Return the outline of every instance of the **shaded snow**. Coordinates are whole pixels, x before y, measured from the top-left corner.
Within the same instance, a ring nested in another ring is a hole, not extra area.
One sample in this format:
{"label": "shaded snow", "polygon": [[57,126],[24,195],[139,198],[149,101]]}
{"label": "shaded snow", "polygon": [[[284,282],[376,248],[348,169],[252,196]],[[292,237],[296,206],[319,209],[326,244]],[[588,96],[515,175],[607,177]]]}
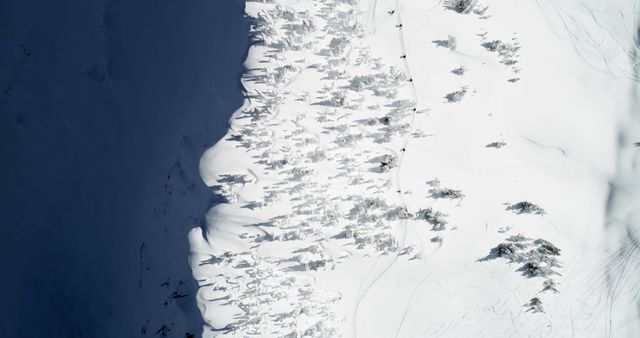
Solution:
{"label": "shaded snow", "polygon": [[198,161],[203,151],[225,134],[229,114],[243,102],[239,79],[248,43],[243,1],[76,1],[56,2],[29,0],[21,1],[0,1],[0,144],[2,163],[0,186],[0,255],[2,300],[0,307],[0,337],[138,337],[155,336],[184,337],[187,332],[197,334],[202,322],[196,306],[194,282],[188,264],[187,230],[200,223],[203,213],[214,201],[198,174]]}

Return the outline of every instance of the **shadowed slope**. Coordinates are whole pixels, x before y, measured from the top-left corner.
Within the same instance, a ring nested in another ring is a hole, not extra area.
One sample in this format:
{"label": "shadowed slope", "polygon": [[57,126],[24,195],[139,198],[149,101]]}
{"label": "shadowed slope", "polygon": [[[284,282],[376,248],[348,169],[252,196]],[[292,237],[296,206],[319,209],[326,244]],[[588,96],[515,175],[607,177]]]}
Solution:
{"label": "shadowed slope", "polygon": [[199,334],[201,321],[194,299],[194,284],[188,264],[187,231],[199,222],[212,196],[199,177],[198,164],[202,152],[226,133],[228,116],[243,102],[239,79],[248,45],[248,28],[243,16],[244,1],[75,1],[60,3],[33,0],[15,1],[0,1],[0,91],[0,157],[3,163],[0,184],[0,265],[3,271],[0,286],[4,294],[0,312],[0,337],[131,337],[161,335],[183,338],[187,332]]}

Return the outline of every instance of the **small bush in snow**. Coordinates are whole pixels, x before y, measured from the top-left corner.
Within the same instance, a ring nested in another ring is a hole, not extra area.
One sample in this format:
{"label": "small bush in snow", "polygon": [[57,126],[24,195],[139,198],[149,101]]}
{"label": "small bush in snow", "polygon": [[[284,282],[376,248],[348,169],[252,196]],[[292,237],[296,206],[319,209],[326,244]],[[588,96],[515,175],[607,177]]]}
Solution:
{"label": "small bush in snow", "polygon": [[317,260],[306,262],[305,268],[307,269],[305,270],[312,270],[314,271],[325,266],[326,264],[326,260],[322,259],[323,260]]}
{"label": "small bush in snow", "polygon": [[270,163],[271,168],[274,169],[282,169],[287,163],[288,165],[288,160],[286,159],[283,159],[279,160],[275,160]]}
{"label": "small bush in snow", "polygon": [[546,213],[544,209],[537,205],[527,201],[523,201],[511,205],[507,207],[507,211],[508,210],[512,211],[517,214],[526,214],[545,215]]}
{"label": "small bush in snow", "polygon": [[544,313],[544,310],[542,305],[542,301],[537,297],[534,297],[529,300],[530,301],[523,306],[527,308],[526,312],[539,313]]}
{"label": "small bush in snow", "polygon": [[498,142],[493,142],[486,145],[485,147],[490,148],[502,148],[500,147],[506,146],[506,142],[500,141],[496,141]]}
{"label": "small bush in snow", "polygon": [[492,41],[483,43],[482,46],[484,47],[488,50],[494,52],[499,50],[503,45],[501,40],[494,40]]}
{"label": "small bush in snow", "polygon": [[459,90],[448,94],[444,97],[446,98],[448,103],[452,103],[459,102],[463,99],[466,94],[468,90],[468,88],[467,87],[463,87]]}
{"label": "small bush in snow", "polygon": [[486,12],[487,11],[489,7],[487,6],[481,7],[483,6],[479,6],[473,9],[473,11],[474,14],[481,16],[481,18],[487,18],[487,16],[485,16]]}
{"label": "small bush in snow", "polygon": [[330,51],[333,56],[337,56],[342,55],[348,43],[348,40],[344,37],[340,37],[338,38],[333,38],[330,43],[329,46]]}
{"label": "small bush in snow", "polygon": [[349,87],[349,88],[354,90],[356,91],[360,91],[372,85],[375,81],[375,77],[372,75],[357,75],[359,76],[354,76],[351,80]]}
{"label": "small bush in snow", "polygon": [[502,60],[500,62],[507,66],[514,66],[518,61],[516,60],[517,54],[520,48],[519,44],[517,42],[509,43],[504,42],[500,40],[492,40],[494,41],[485,42],[481,45],[489,51],[498,53]]}
{"label": "small bush in snow", "polygon": [[448,223],[445,218],[447,215],[441,212],[433,210],[430,206],[429,208],[419,210],[416,214],[416,218],[421,219],[426,221],[432,225],[432,231],[441,231],[445,230],[447,223]]}
{"label": "small bush in snow", "polygon": [[291,179],[294,181],[300,181],[304,179],[304,178],[315,174],[315,172],[313,169],[296,167],[291,170],[290,169]]}
{"label": "small bush in snow", "polygon": [[394,208],[386,212],[385,217],[389,220],[393,221],[394,220],[408,219],[413,217],[413,216],[410,212],[409,213],[405,207],[399,207],[401,206]]}
{"label": "small bush in snow", "polygon": [[551,255],[556,256],[560,255],[561,250],[551,243],[543,239],[538,239],[533,242],[533,244],[538,246],[537,250],[543,255],[547,255],[547,256]]}
{"label": "small bush in snow", "polygon": [[427,182],[427,184],[431,187],[429,190],[430,196],[435,199],[445,198],[448,199],[461,199],[466,196],[459,190],[448,188],[444,188],[440,186],[440,183],[438,179]]}
{"label": "small bush in snow", "polygon": [[555,293],[559,293],[559,292],[556,287],[557,285],[557,284],[554,280],[550,279],[548,279],[543,282],[543,287],[542,292],[551,291]]}
{"label": "small bush in snow", "polygon": [[363,231],[357,231],[353,233],[354,243],[355,243],[357,248],[362,249],[369,245],[373,242],[373,239]]}
{"label": "small bush in snow", "polygon": [[394,236],[390,234],[384,233],[379,233],[374,236],[374,240],[377,251],[388,252],[394,252],[398,250],[399,246]]}
{"label": "small bush in snow", "polygon": [[384,172],[388,171],[396,166],[397,166],[397,159],[395,156],[386,154],[388,155],[383,156],[381,161],[379,167],[382,172]]}
{"label": "small bush in snow", "polygon": [[345,106],[346,100],[347,99],[345,94],[342,92],[334,92],[331,97],[330,101],[333,105],[337,107],[341,107]]}
{"label": "small bush in snow", "polygon": [[447,48],[451,50],[455,50],[457,45],[457,41],[455,37],[456,36],[453,36],[449,35],[447,39],[448,40],[437,40],[431,41],[438,47],[442,47]]}
{"label": "small bush in snow", "polygon": [[386,203],[383,199],[379,198],[375,197],[377,198],[368,198],[364,200],[364,204],[367,209],[382,208],[386,208],[387,204]]}
{"label": "small bush in snow", "polygon": [[286,65],[281,67],[276,68],[271,75],[272,75],[272,80],[277,86],[281,86],[292,80],[300,71],[300,68],[295,66],[290,65]]}
{"label": "small bush in snow", "polygon": [[530,241],[530,239],[526,237],[521,234],[516,234],[518,235],[513,235],[507,238],[506,240],[512,242],[521,242]]}
{"label": "small bush in snow", "polygon": [[326,159],[326,153],[324,150],[320,149],[317,149],[313,151],[308,153],[307,156],[313,163]]}
{"label": "small bush in snow", "polygon": [[507,259],[510,261],[516,261],[520,260],[519,256],[519,251],[527,248],[524,245],[516,243],[500,243],[495,249],[495,254],[499,257]]}
{"label": "small bush in snow", "polygon": [[554,271],[548,266],[543,265],[542,262],[532,260],[527,262],[519,269],[525,276],[530,277],[546,277],[554,274]]}
{"label": "small bush in snow", "polygon": [[470,12],[476,4],[477,0],[447,0],[445,3],[445,7],[451,10],[453,10],[461,14],[466,14]]}
{"label": "small bush in snow", "polygon": [[412,246],[407,246],[400,251],[399,255],[410,255],[414,252],[415,248]]}
{"label": "small bush in snow", "polygon": [[340,136],[336,139],[336,143],[337,143],[342,147],[350,147],[354,146],[357,142],[363,138],[363,134],[346,134],[341,136]]}
{"label": "small bush in snow", "polygon": [[461,67],[456,68],[451,71],[453,74],[461,76],[466,72],[466,68],[465,68],[461,66]]}
{"label": "small bush in snow", "polygon": [[383,213],[388,209],[388,207],[385,201],[379,198],[366,198],[355,203],[348,216],[349,219],[357,219],[361,223],[373,222],[377,221],[381,218]]}
{"label": "small bush in snow", "polygon": [[551,243],[543,239],[533,240],[522,235],[518,234],[507,238],[505,242],[501,243],[491,250],[490,254],[482,260],[488,260],[498,258],[503,258],[508,260],[509,262],[524,263],[518,270],[525,276],[530,277],[548,277],[557,273],[553,269],[561,266],[557,258],[560,254],[561,250]]}
{"label": "small bush in snow", "polygon": [[272,235],[272,240],[277,241],[284,241],[301,240],[307,238],[301,230],[290,230],[279,234]]}
{"label": "small bush in snow", "polygon": [[465,195],[460,192],[462,191],[449,188],[441,188],[436,191],[434,191],[432,195],[435,198],[462,199]]}
{"label": "small bush in snow", "polygon": [[388,126],[391,122],[391,118],[389,116],[385,116],[378,119],[378,121],[382,124]]}

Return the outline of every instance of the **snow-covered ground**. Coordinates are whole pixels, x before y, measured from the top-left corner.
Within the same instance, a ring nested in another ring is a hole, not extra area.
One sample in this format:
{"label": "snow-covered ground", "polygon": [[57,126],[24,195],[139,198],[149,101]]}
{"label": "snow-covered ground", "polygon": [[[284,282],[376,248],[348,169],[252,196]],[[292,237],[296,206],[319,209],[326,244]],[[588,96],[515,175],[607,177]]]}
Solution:
{"label": "snow-covered ground", "polygon": [[198,164],[202,153],[226,134],[229,115],[242,105],[243,98],[239,78],[249,42],[243,0],[140,0],[76,0],[59,2],[42,0],[0,1],[0,241],[0,338],[79,338],[188,337],[187,332],[196,336],[203,323],[195,301],[196,284],[188,264],[189,247],[186,237],[215,200],[200,178]]}
{"label": "snow-covered ground", "polygon": [[255,41],[246,60],[247,72],[242,79],[247,91],[246,104],[233,115],[227,136],[202,156],[201,175],[228,201],[209,210],[207,229],[194,228],[190,234],[192,271],[199,283],[198,304],[207,324],[203,336],[281,337],[633,337],[640,329],[638,250],[640,174],[637,164],[640,138],[640,96],[637,85],[637,9],[632,1],[481,0],[459,8],[457,1],[413,0],[279,0],[246,3]]}

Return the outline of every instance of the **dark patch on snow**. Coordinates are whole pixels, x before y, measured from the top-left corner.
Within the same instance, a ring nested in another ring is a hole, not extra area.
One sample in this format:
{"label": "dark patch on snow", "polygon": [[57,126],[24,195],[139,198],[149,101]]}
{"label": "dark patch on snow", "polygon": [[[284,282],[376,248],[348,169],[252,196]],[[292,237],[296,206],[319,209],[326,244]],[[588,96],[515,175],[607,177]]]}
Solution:
{"label": "dark patch on snow", "polygon": [[462,87],[460,90],[449,93],[444,97],[446,98],[448,103],[452,103],[459,102],[464,98],[468,91],[467,87]]}
{"label": "dark patch on snow", "polygon": [[444,4],[444,7],[448,9],[456,12],[462,14],[467,14],[471,12],[476,4],[477,0],[445,0],[443,4]]}
{"label": "dark patch on snow", "polygon": [[462,67],[457,67],[459,68],[456,68],[451,71],[453,74],[461,76],[465,74],[466,72],[466,68]]}
{"label": "dark patch on snow", "polygon": [[517,214],[533,214],[541,216],[546,214],[545,210],[539,206],[533,203],[527,201],[523,201],[511,205],[507,204],[506,210],[512,211]]}
{"label": "dark patch on snow", "polygon": [[502,141],[496,141],[498,142],[493,142],[486,145],[485,147],[490,148],[501,148],[507,145],[507,143]]}
{"label": "dark patch on snow", "polygon": [[560,261],[558,260],[561,250],[547,240],[541,239],[533,240],[519,234],[510,236],[502,243],[491,249],[490,253],[485,257],[477,261],[487,261],[494,260],[498,258],[506,259],[509,263],[517,263],[522,264],[516,271],[521,272],[523,276],[529,278],[540,277],[545,279],[543,286],[542,292],[548,291],[559,292],[556,288],[557,284],[551,277],[559,274],[555,269],[561,267]]}
{"label": "dark patch on snow", "polygon": [[447,36],[449,37],[445,40],[433,40],[432,43],[433,43],[438,47],[442,47],[447,48],[452,50],[456,50],[455,49],[457,45],[457,41],[455,37],[453,36]]}
{"label": "dark patch on snow", "polygon": [[437,211],[430,207],[423,209],[419,210],[416,214],[416,219],[424,220],[428,223],[432,225],[431,231],[442,231],[446,229],[447,221],[445,218],[447,215],[441,212]]}
{"label": "dark patch on snow", "polygon": [[545,313],[544,309],[542,305],[542,301],[537,297],[533,297],[523,306],[527,309],[526,312],[539,313]]}
{"label": "dark patch on snow", "polygon": [[435,199],[457,199],[461,200],[466,196],[459,190],[450,188],[440,187],[440,181],[436,179],[426,183],[430,186],[429,192],[431,197]]}

